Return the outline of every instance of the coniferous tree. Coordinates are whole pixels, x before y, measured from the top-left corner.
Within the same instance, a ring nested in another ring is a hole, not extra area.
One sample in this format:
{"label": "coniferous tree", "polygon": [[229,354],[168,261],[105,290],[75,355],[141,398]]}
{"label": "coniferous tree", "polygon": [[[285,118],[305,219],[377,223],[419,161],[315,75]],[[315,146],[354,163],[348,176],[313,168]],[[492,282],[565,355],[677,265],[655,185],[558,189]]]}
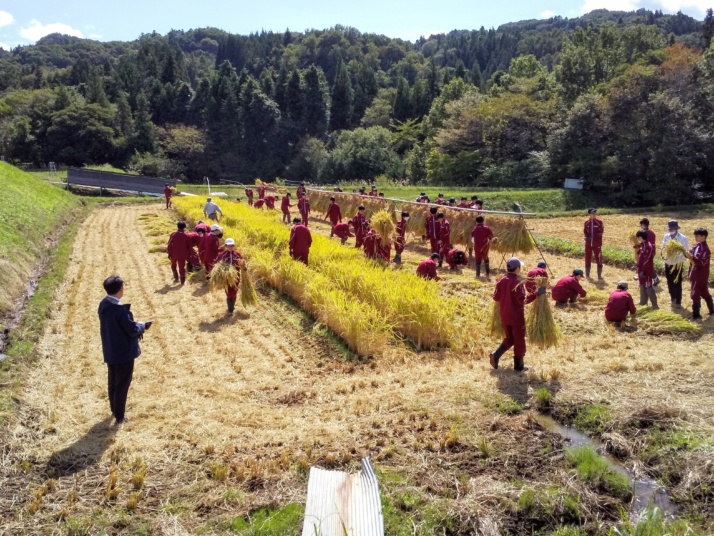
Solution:
{"label": "coniferous tree", "polygon": [[334,84],[332,90],[332,95],[330,115],[330,127],[333,131],[346,129],[350,128],[353,109],[353,104],[354,94],[348,71],[344,63],[340,62],[338,66]]}
{"label": "coniferous tree", "polygon": [[397,86],[397,91],[393,109],[393,116],[396,121],[404,122],[412,116],[412,109],[411,94],[408,82],[404,77],[400,77]]}
{"label": "coniferous tree", "polygon": [[86,96],[88,104],[98,104],[104,107],[108,106],[109,102],[104,89],[104,81],[103,77],[98,70],[93,69],[88,82]]}
{"label": "coniferous tree", "polygon": [[323,84],[324,75],[319,67],[312,64],[305,74],[305,96],[304,117],[307,133],[311,136],[318,138],[326,137],[329,120],[329,114],[326,99],[326,93]]}
{"label": "coniferous tree", "polygon": [[702,29],[702,34],[703,46],[704,50],[708,49],[711,43],[714,36],[714,13],[712,8],[707,9],[705,18],[703,22]]}
{"label": "coniferous tree", "polygon": [[297,70],[294,70],[289,79],[285,92],[285,115],[297,125],[302,125],[305,101],[301,78]]}
{"label": "coniferous tree", "polygon": [[133,148],[140,152],[153,152],[155,148],[156,136],[156,127],[152,121],[148,99],[144,93],[140,92],[137,97],[137,107],[134,122],[134,130],[132,142]]}
{"label": "coniferous tree", "polygon": [[479,63],[478,61],[475,61],[472,68],[471,73],[471,83],[478,88],[481,89],[483,88],[483,78]]}

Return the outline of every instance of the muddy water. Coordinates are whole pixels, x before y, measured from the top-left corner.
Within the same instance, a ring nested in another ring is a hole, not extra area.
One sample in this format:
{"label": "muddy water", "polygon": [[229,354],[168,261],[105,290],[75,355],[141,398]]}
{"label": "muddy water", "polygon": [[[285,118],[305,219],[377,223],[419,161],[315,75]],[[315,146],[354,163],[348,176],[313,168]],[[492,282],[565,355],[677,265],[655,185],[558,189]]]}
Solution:
{"label": "muddy water", "polygon": [[611,456],[604,454],[605,450],[603,444],[596,439],[570,426],[566,426],[558,423],[548,415],[535,414],[536,420],[546,429],[557,433],[569,441],[571,447],[591,446],[604,456],[612,469],[626,476],[633,487],[633,499],[631,504],[630,517],[635,518],[648,508],[650,503],[661,510],[665,517],[673,518],[676,508],[671,502],[665,488],[652,479],[638,479],[634,473]]}

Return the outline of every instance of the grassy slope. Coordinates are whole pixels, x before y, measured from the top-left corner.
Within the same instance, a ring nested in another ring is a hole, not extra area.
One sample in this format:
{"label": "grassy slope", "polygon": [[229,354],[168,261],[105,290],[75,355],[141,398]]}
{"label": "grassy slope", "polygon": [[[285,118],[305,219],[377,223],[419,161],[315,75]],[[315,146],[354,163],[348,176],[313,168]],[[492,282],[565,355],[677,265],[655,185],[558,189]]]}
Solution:
{"label": "grassy slope", "polygon": [[78,198],[54,186],[36,178],[8,164],[0,162],[0,219],[3,223],[0,227],[0,314],[5,313],[25,288],[26,281],[40,258],[47,251],[46,238],[54,232],[72,217],[72,213],[81,205]]}

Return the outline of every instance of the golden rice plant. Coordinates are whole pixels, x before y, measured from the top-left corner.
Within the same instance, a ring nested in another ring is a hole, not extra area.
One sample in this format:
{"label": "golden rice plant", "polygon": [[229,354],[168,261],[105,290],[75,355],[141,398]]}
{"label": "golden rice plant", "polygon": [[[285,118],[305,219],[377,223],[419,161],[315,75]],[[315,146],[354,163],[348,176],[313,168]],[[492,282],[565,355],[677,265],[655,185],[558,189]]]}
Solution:
{"label": "golden rice plant", "polygon": [[492,241],[492,249],[500,253],[508,254],[515,253],[529,254],[535,249],[535,244],[524,219],[520,218],[518,219],[501,219],[496,227],[495,224],[493,230],[497,240]]}
{"label": "golden rice plant", "polygon": [[489,319],[489,326],[488,324],[489,332],[492,337],[496,338],[501,339],[505,336],[505,332],[502,324],[500,312],[500,306],[499,302],[494,300],[491,309],[491,313]]}
{"label": "golden rice plant", "polygon": [[226,290],[229,286],[235,286],[239,275],[238,270],[231,264],[223,262],[218,262],[211,271],[209,282],[209,289],[212,291]]}
{"label": "golden rice plant", "polygon": [[243,306],[246,307],[250,305],[256,305],[257,301],[257,296],[251,276],[244,263],[243,263],[240,270],[240,280],[239,289],[240,299]]}
{"label": "golden rice plant", "polygon": [[[549,301],[546,294],[543,294],[538,296],[529,310],[526,320],[527,335],[529,342],[541,348],[549,348],[557,345],[560,339],[560,328],[555,322]],[[532,280],[538,287],[547,285],[548,281],[547,277],[537,277]]]}
{"label": "golden rice plant", "polygon": [[681,257],[685,257],[688,253],[687,249],[682,244],[676,240],[669,240],[664,247],[663,254],[666,264],[672,266],[675,277],[675,281],[679,281],[683,275],[684,269],[684,262],[675,262]]}
{"label": "golden rice plant", "polygon": [[371,219],[370,224],[384,240],[390,240],[394,231],[395,226],[391,216],[386,210],[381,210],[373,215]]}
{"label": "golden rice plant", "polygon": [[633,230],[628,233],[628,239],[631,245],[635,246],[639,244],[639,243],[638,239],[636,235],[638,231],[637,230]]}

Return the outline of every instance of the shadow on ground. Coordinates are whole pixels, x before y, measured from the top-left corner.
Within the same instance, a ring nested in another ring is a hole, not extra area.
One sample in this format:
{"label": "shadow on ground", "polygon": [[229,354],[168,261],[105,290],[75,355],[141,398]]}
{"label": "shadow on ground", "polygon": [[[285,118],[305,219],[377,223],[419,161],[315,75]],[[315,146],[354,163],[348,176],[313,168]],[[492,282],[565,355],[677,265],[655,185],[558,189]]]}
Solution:
{"label": "shadow on ground", "polygon": [[100,459],[111,443],[111,437],[116,433],[117,428],[111,425],[113,419],[109,417],[97,423],[90,428],[85,435],[69,446],[59,451],[53,453],[47,463],[46,472],[53,477],[71,476],[96,464]]}

